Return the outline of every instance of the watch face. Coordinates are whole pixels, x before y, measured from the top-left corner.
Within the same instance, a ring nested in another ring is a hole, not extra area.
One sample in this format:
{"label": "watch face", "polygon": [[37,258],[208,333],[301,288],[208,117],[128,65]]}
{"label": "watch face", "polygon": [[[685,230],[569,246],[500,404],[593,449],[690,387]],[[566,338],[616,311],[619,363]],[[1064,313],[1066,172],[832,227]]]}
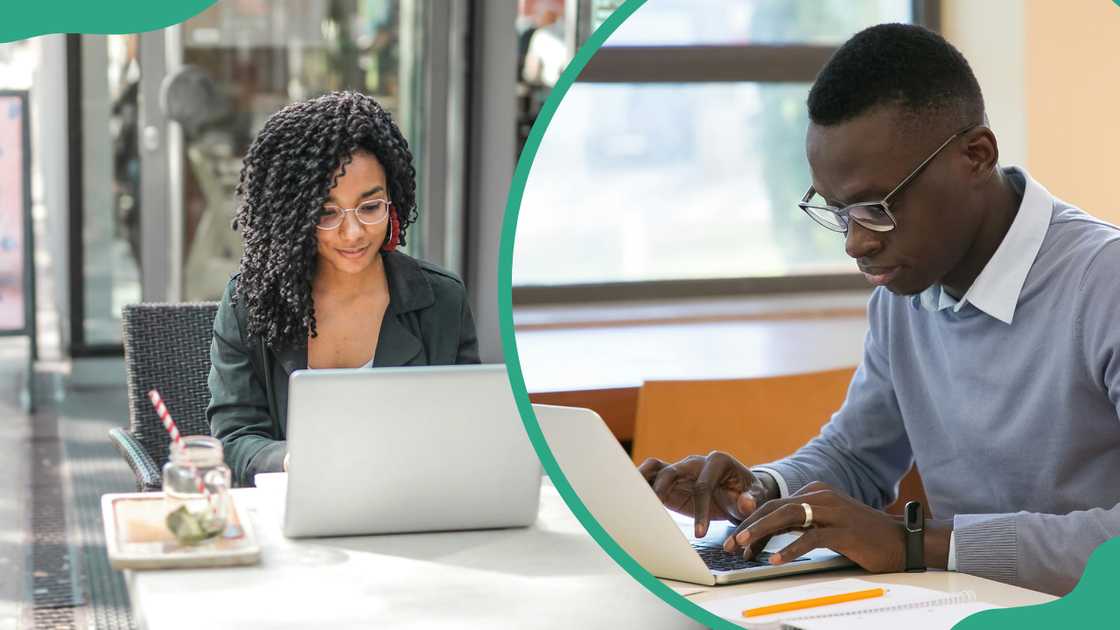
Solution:
{"label": "watch face", "polygon": [[905,506],[905,526],[908,531],[921,531],[923,527],[922,508],[921,503],[917,501],[910,501]]}

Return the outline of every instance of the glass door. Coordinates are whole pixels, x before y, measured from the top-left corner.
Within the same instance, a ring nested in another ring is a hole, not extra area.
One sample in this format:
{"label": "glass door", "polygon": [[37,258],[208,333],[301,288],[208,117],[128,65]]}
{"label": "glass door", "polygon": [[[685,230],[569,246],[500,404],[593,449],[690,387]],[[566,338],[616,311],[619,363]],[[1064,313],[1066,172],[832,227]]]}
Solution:
{"label": "glass door", "polygon": [[136,35],[68,35],[69,60],[68,67],[71,107],[70,149],[78,160],[71,162],[70,249],[71,262],[70,352],[77,356],[119,352],[121,340],[121,306],[140,300],[140,189],[141,173],[137,140],[140,69]]}

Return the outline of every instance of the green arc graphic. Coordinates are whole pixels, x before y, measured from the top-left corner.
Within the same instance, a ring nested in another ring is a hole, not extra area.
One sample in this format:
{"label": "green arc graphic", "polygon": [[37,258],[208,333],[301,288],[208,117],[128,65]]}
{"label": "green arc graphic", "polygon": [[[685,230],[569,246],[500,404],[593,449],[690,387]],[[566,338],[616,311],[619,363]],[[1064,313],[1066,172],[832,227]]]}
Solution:
{"label": "green arc graphic", "polygon": [[607,554],[643,586],[673,607],[697,621],[714,628],[735,629],[739,627],[705,610],[675,592],[643,568],[615,542],[590,513],[574,491],[558,465],[545,439],[531,406],[519,361],[512,317],[512,259],[518,213],[532,164],[546,130],[564,96],[589,60],[621,23],[644,4],[646,0],[628,0],[603,22],[580,48],[561,76],[542,108],[531,130],[516,167],[503,221],[498,273],[498,291],[500,328],[507,369],[517,405],[530,440],[557,490],[580,522]]}
{"label": "green arc graphic", "polygon": [[[741,627],[709,612],[671,589],[643,568],[604,530],[575,493],[553,456],[531,407],[519,360],[512,316],[512,270],[514,242],[520,205],[533,162],[545,132],[563,98],[589,60],[619,25],[644,4],[646,0],[626,0],[588,39],[565,70],[548,98],[531,130],[515,171],[504,215],[498,273],[498,290],[500,329],[510,383],[529,438],[553,483],[573,513],[605,552],[635,579],[654,594],[687,616],[712,628],[737,629]],[[1012,628],[1018,629],[1063,627],[1105,618],[1108,601],[1107,585],[1115,582],[1120,561],[1120,538],[1114,538],[1100,547],[1093,555],[1078,587],[1065,598],[1043,605],[986,611],[970,617],[956,626],[965,630]]]}
{"label": "green arc graphic", "polygon": [[164,28],[191,18],[214,4],[217,0],[113,0],[109,2],[90,0],[46,0],[23,2],[17,0],[6,4],[3,17],[0,21],[0,43],[52,33],[110,34],[135,33]]}
{"label": "green arc graphic", "polygon": [[[985,630],[991,628],[1006,628],[1010,629],[1104,627],[1118,623],[1115,619],[1116,614],[1111,601],[1115,597],[1117,569],[1120,565],[1120,538],[1112,538],[1098,547],[1091,556],[1081,579],[1074,590],[1061,599],[1044,604],[986,611],[975,614],[955,626],[955,630]],[[1101,624],[1111,618],[1111,624]]]}
{"label": "green arc graphic", "polygon": [[[529,172],[542,138],[562,98],[590,58],[625,19],[644,4],[645,0],[627,0],[581,47],[545,103],[516,167],[503,222],[498,274],[500,327],[510,381],[527,433],[548,474],[573,513],[603,549],[638,582],[679,611],[700,622],[715,628],[739,628],[730,622],[720,619],[668,588],[639,565],[601,527],[574,492],[549,449],[532,410],[519,363],[512,319],[512,259],[518,213]],[[213,5],[217,0],[113,0],[109,3],[84,0],[44,1],[11,3],[5,7],[4,19],[0,21],[0,43],[51,33],[109,34],[142,32],[166,27],[193,17]],[[1101,545],[1094,553],[1078,586],[1067,596],[1049,604],[981,612],[958,625],[959,629],[1075,627],[1115,618],[1110,605],[1120,563],[1120,538],[1115,538]]]}

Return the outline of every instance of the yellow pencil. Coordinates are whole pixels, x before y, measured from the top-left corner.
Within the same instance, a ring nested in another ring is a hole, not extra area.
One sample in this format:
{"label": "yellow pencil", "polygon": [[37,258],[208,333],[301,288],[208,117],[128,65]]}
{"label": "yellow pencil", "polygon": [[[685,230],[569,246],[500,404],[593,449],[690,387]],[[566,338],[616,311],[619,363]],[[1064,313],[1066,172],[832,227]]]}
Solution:
{"label": "yellow pencil", "polygon": [[887,592],[882,587],[853,592],[813,598],[743,610],[742,615],[746,617],[753,617],[808,608],[859,600],[882,596]]}

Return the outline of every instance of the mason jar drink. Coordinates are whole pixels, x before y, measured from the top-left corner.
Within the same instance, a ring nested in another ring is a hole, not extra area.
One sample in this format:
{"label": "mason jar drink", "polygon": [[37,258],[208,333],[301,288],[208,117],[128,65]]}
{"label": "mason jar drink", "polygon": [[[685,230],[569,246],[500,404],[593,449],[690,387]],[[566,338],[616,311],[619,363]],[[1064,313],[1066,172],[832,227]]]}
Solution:
{"label": "mason jar drink", "polygon": [[[224,462],[221,441],[209,436],[184,436],[182,440],[183,448],[172,446],[169,459],[163,468],[163,488],[167,510],[166,523],[180,544],[196,544],[220,535],[226,527],[229,507],[228,492],[231,485],[231,472]],[[206,491],[201,491],[199,481]]]}

